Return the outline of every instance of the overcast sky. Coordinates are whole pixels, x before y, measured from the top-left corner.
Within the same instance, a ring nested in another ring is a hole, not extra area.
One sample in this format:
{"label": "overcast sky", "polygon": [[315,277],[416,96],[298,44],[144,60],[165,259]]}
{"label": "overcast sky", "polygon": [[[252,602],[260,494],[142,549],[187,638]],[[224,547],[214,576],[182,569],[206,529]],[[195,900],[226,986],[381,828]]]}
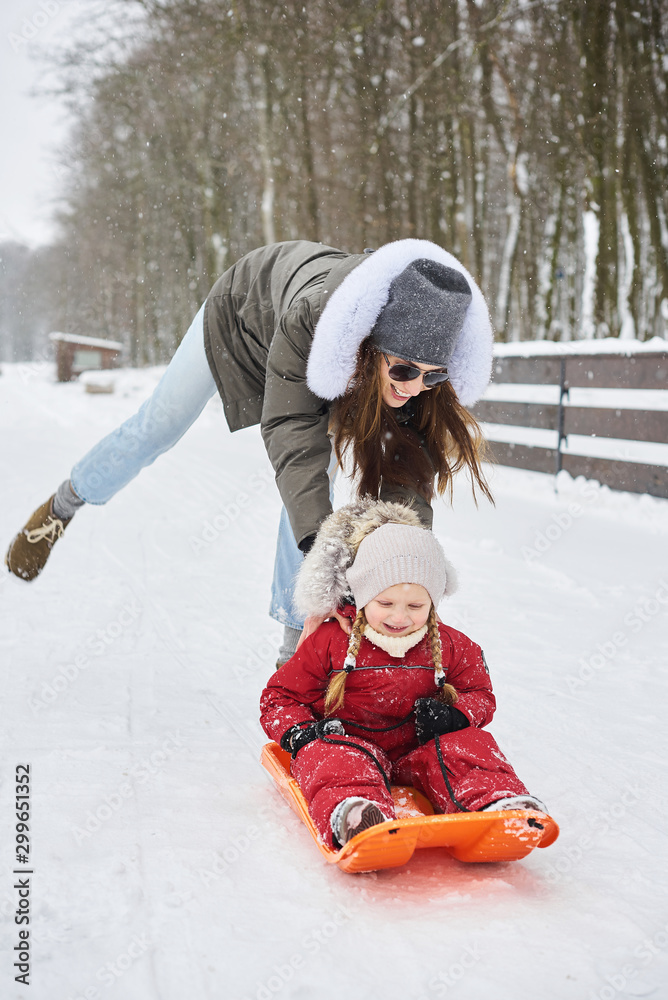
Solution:
{"label": "overcast sky", "polygon": [[60,43],[75,32],[84,5],[78,0],[6,0],[0,6],[0,139],[2,151],[0,158],[0,241],[9,239],[21,241],[33,246],[50,241],[54,231],[50,219],[58,182],[53,151],[67,136],[67,117],[63,107],[55,100],[31,96],[31,92],[44,78],[44,64],[37,58],[41,49]]}

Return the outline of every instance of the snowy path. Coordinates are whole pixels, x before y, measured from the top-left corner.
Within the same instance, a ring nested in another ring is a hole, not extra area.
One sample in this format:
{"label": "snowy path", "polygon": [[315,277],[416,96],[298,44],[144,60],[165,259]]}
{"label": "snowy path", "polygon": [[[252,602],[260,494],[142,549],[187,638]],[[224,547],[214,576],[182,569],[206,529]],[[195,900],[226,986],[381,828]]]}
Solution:
{"label": "snowy path", "polygon": [[[265,616],[279,501],[257,429],[229,435],[216,400],[182,442],[104,508],[78,513],[42,577],[30,586],[0,574],[2,697],[0,815],[0,898],[3,920],[0,996],[9,1000],[210,1000],[338,1000],[342,997],[485,1000],[668,997],[666,698],[668,651],[668,502],[618,494],[563,476],[557,496],[551,479],[515,470],[493,470],[497,507],[476,509],[462,482],[453,509],[438,503],[435,529],[460,574],[461,589],[440,614],[482,643],[492,672],[499,708],[491,729],[529,787],[547,802],[563,833],[556,845],[514,865],[468,866],[424,850],[405,869],[353,877],[328,868],[257,762],[263,738],[257,720],[258,696],[275,657],[279,628]],[[80,385],[55,385],[48,366],[5,366],[0,381],[2,545],[66,475],[73,461],[144,398],[160,372],[121,372],[114,396],[86,395]],[[14,983],[15,908],[13,799],[15,766],[29,762],[32,776],[31,986]]]}

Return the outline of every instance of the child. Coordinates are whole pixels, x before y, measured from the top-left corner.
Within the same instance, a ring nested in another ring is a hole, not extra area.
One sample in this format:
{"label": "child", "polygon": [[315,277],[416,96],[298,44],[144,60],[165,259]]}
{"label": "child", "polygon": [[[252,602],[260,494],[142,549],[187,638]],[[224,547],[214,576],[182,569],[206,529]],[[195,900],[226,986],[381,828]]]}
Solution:
{"label": "child", "polygon": [[[546,812],[545,805],[530,795],[490,735],[482,729],[491,719],[496,705],[482,650],[462,633],[438,622],[435,611],[443,596],[455,590],[454,573],[433,533],[421,526],[410,509],[397,504],[365,500],[338,511],[327,519],[300,573],[296,593],[304,611],[312,614],[337,604],[355,619],[349,639],[337,622],[325,622],[271,678],[261,697],[261,721],[266,733],[292,754],[292,771],[308,803],[310,813],[324,841],[338,848],[362,830],[396,816],[389,783],[411,785],[426,795],[438,813],[526,807]],[[348,591],[352,591],[354,607],[350,607]]]}

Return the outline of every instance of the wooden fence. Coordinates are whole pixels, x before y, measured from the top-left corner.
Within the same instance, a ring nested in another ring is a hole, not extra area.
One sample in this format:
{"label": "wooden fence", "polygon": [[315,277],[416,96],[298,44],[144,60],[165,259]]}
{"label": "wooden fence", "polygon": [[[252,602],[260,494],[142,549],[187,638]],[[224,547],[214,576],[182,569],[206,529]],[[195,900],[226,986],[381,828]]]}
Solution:
{"label": "wooden fence", "polygon": [[563,468],[572,475],[595,479],[615,489],[668,497],[668,467],[639,462],[572,454],[563,450],[563,445],[569,434],[668,444],[668,411],[596,406],[569,405],[569,389],[580,388],[638,389],[668,389],[668,350],[630,354],[603,354],[539,355],[531,357],[504,356],[495,358],[493,382],[506,384],[551,385],[559,387],[558,402],[553,404],[488,400],[482,400],[472,410],[477,419],[486,423],[551,430],[556,432],[556,446],[551,448],[494,441],[492,432],[490,443],[494,458],[501,464],[556,474]]}

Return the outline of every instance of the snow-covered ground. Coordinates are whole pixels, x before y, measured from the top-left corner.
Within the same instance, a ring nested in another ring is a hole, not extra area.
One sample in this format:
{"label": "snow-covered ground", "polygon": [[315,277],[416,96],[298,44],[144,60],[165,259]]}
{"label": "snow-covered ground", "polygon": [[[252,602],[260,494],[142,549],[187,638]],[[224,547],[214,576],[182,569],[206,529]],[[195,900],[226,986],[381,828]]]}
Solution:
{"label": "snow-covered ground", "polygon": [[[556,844],[514,864],[464,865],[434,851],[420,851],[406,868],[351,877],[327,866],[258,763],[263,737],[258,724],[258,697],[275,658],[280,629],[266,614],[279,501],[257,428],[230,435],[215,399],[184,439],[105,508],[84,508],[67,529],[42,577],[30,585],[0,574],[2,686],[0,849],[3,928],[0,996],[9,1000],[263,1000],[460,998],[464,1000],[580,1000],[668,996],[667,822],[668,502],[602,490],[596,484],[536,474],[496,467],[491,473],[498,505],[474,507],[465,481],[458,485],[453,509],[439,500],[434,526],[462,581],[458,595],[441,606],[441,615],[482,643],[500,704],[491,729],[532,791],[547,802],[562,831]],[[78,456],[138,405],[159,377],[159,370],[119,372],[114,395],[86,394],[81,384],[55,385],[51,365],[6,365],[0,380],[2,546],[66,475]],[[18,934],[14,804],[16,766],[30,764],[32,792],[30,904],[30,987],[14,982]]]}

